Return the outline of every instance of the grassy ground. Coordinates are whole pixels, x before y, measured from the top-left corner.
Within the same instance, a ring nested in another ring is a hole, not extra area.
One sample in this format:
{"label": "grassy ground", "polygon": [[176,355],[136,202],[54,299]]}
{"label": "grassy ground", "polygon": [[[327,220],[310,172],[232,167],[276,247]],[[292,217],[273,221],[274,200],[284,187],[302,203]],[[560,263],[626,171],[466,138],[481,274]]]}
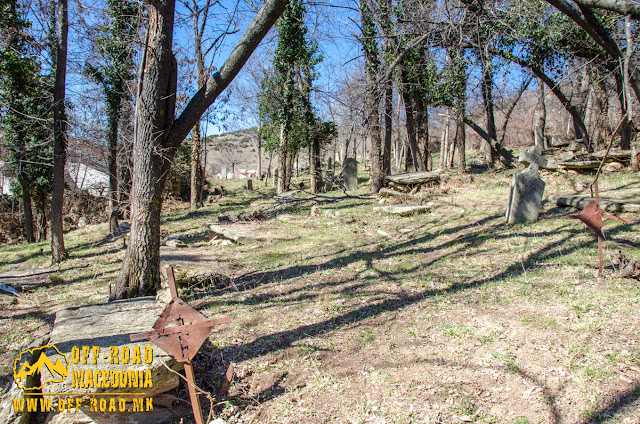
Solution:
{"label": "grassy ground", "polygon": [[[605,221],[605,274],[597,278],[597,239],[578,221],[566,219],[567,212],[545,203],[538,223],[507,226],[503,217],[512,172],[497,172],[457,178],[423,195],[437,205],[430,213],[397,219],[372,210],[379,200],[352,199],[320,205],[318,214],[310,217],[308,204],[290,209],[295,218],[285,223],[275,219],[239,225],[242,229],[265,239],[254,245],[210,246],[206,222],[214,222],[218,215],[251,211],[273,205],[258,193],[242,190],[240,182],[224,182],[228,193],[196,214],[176,204],[167,206],[162,229],[190,244],[183,252],[201,255],[215,282],[182,287],[181,295],[208,316],[228,314],[233,323],[211,334],[211,347],[195,360],[202,386],[214,388],[229,361],[235,364],[237,376],[226,399],[220,401],[215,412],[233,423],[445,423],[468,422],[503,423],[640,423],[640,288],[637,281],[619,278],[612,261],[619,250],[640,257],[638,227],[615,221]],[[0,374],[7,385],[14,356],[37,336],[50,330],[56,311],[67,306],[105,301],[124,255],[123,238],[105,239],[107,228],[103,225],[76,230],[65,237],[70,257],[57,272],[65,282],[27,294],[21,302],[0,312],[1,355]],[[49,264],[49,245],[45,243],[2,248],[0,271]],[[602,176],[600,186],[602,197],[637,198],[640,192],[638,175],[619,173]],[[585,193],[591,177],[569,174],[544,174],[547,195]],[[366,194],[369,186],[363,183],[358,194]]]}

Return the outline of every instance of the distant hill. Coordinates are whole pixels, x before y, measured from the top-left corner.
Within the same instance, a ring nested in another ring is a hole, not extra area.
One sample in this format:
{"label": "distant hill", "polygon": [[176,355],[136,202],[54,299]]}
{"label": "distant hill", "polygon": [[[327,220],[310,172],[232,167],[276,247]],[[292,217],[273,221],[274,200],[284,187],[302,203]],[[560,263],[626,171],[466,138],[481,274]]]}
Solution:
{"label": "distant hill", "polygon": [[[226,167],[229,173],[234,166],[237,169],[250,169],[257,170],[258,162],[257,137],[257,127],[213,136],[206,137],[206,148],[207,152],[206,163],[206,171],[209,176],[213,176],[221,172],[222,167]],[[262,162],[264,171],[268,164],[268,154],[263,153],[263,158]],[[275,161],[273,161],[272,167],[274,167]]]}

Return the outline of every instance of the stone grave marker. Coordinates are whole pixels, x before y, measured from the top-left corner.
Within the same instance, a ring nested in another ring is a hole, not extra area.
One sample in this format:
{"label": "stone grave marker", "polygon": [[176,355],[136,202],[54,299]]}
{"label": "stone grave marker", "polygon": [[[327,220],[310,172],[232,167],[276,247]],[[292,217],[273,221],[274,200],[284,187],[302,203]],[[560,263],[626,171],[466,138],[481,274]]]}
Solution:
{"label": "stone grave marker", "polygon": [[352,191],[357,189],[357,163],[356,159],[352,158],[346,158],[343,165],[343,183],[347,191]]}
{"label": "stone grave marker", "polygon": [[539,177],[537,164],[531,164],[528,168],[521,172],[514,174],[512,182],[509,200],[506,213],[506,217],[507,223],[512,224],[536,221],[539,213],[545,187],[545,182]]}

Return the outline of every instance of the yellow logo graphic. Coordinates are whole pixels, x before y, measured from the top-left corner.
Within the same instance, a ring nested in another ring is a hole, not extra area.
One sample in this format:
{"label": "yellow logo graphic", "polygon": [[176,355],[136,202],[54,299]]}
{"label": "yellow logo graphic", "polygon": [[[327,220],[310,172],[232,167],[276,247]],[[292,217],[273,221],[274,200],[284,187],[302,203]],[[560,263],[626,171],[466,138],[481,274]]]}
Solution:
{"label": "yellow logo graphic", "polygon": [[[62,382],[69,375],[69,362],[65,354],[61,353],[55,345],[47,345],[42,347],[31,349],[21,352],[20,356],[15,360],[13,370],[13,377],[19,388],[26,390],[40,389],[46,384],[52,382]],[[31,386],[27,378],[36,374],[41,374],[40,386]],[[48,352],[51,356],[58,355],[54,364],[47,355]],[[48,374],[46,378],[42,372],[43,367],[47,368]],[[34,358],[37,358],[33,364]]]}

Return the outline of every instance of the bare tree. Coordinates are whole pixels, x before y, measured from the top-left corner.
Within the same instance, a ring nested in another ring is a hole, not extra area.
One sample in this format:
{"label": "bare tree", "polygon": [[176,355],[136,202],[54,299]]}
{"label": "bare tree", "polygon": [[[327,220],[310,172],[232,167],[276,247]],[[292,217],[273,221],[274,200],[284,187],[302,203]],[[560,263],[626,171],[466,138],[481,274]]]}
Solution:
{"label": "bare tree", "polygon": [[67,143],[65,101],[68,33],[68,11],[67,0],[58,0],[57,27],[57,44],[56,49],[54,95],[54,168],[51,208],[51,226],[52,260],[56,264],[67,259],[68,255],[64,245],[63,222],[64,182]]}
{"label": "bare tree", "polygon": [[146,3],[149,18],[147,43],[143,57],[144,71],[136,116],[136,143],[134,149],[134,178],[132,192],[132,223],[130,243],[115,287],[110,296],[112,300],[156,293],[160,279],[159,259],[160,238],[160,218],[163,192],[168,170],[176,150],[207,109],[235,77],[266,34],[285,9],[288,0],[266,0],[228,58],[222,66],[189,101],[180,116],[175,117],[177,65],[172,49],[175,6],[175,0]]}

